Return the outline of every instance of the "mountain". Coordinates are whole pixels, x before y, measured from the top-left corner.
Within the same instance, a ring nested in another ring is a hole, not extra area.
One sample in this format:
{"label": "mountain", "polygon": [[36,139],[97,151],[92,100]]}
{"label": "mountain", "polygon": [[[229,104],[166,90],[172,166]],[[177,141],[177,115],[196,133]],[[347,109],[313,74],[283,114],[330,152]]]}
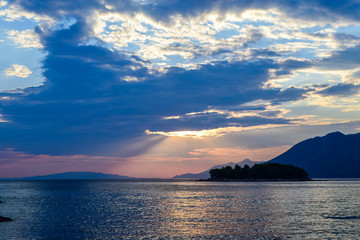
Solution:
{"label": "mountain", "polygon": [[94,172],[65,172],[63,173],[58,173],[49,175],[39,176],[28,177],[21,179],[24,180],[91,180],[110,179],[133,179],[130,177],[111,174],[107,174]]}
{"label": "mountain", "polygon": [[252,161],[248,159],[244,159],[243,161],[236,163],[230,162],[226,164],[218,165],[214,166],[211,168],[203,172],[195,174],[191,173],[184,174],[180,175],[176,175],[176,176],[172,178],[177,179],[182,179],[186,178],[199,179],[206,179],[210,178],[210,176],[209,171],[213,169],[220,169],[223,167],[230,166],[234,168],[236,164],[242,167],[245,165],[247,165],[251,167],[255,164],[257,163],[261,163],[263,162],[258,162]]}
{"label": "mountain", "polygon": [[305,140],[295,145],[287,151],[271,160],[269,162],[285,164],[290,164],[304,169],[309,173],[310,177],[321,178],[360,178],[360,133],[345,135],[340,132],[334,132],[322,137],[317,137]]}

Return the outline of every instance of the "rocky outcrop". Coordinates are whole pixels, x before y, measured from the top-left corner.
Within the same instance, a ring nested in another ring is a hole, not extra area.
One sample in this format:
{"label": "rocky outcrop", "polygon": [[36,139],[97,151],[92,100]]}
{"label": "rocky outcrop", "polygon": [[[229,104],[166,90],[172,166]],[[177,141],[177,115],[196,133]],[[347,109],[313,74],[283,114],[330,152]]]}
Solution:
{"label": "rocky outcrop", "polygon": [[[10,218],[0,216],[0,222],[3,222],[14,221]],[[0,199],[0,204],[4,203],[4,201],[3,203]]]}
{"label": "rocky outcrop", "polygon": [[10,218],[0,216],[0,222],[5,222],[14,221]]}

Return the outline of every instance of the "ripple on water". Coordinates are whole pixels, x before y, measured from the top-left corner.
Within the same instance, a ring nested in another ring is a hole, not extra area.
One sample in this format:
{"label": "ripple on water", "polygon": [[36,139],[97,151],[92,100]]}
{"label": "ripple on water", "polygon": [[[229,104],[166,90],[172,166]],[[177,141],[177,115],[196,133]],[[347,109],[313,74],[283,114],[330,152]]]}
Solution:
{"label": "ripple on water", "polygon": [[358,239],[360,231],[359,225],[360,213],[360,182],[353,181],[341,182],[330,181],[326,182],[301,182],[254,183],[228,182],[222,183],[178,181],[158,181],[154,182],[144,181],[45,181],[41,182],[0,182],[0,195],[5,203],[0,205],[0,214],[15,219],[12,223],[0,224],[1,238],[6,239],[176,239],[346,239]]}

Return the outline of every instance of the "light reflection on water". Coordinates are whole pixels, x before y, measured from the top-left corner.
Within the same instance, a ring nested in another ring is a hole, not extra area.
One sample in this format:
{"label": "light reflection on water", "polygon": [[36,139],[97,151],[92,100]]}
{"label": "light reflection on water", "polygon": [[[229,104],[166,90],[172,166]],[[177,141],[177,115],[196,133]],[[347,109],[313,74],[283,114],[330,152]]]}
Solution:
{"label": "light reflection on water", "polygon": [[0,215],[12,217],[15,221],[0,224],[0,239],[153,239],[305,239],[360,239],[360,181],[285,182],[206,182],[184,181],[27,181],[21,182],[1,181],[0,186],[0,200],[6,203],[0,205]]}

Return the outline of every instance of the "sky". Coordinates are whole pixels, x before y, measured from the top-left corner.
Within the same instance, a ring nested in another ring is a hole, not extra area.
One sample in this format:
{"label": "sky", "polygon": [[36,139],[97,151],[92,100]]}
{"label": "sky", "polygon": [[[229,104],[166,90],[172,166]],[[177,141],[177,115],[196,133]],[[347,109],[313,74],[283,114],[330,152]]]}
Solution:
{"label": "sky", "polygon": [[75,0],[0,0],[0,177],[22,177],[72,171],[90,171],[149,178],[170,178],[178,174],[201,172],[217,164],[240,161],[247,158],[256,161],[267,161],[287,150],[299,141],[337,131],[347,134],[360,132],[360,1],[356,0],[275,0],[271,1],[261,0]]}

